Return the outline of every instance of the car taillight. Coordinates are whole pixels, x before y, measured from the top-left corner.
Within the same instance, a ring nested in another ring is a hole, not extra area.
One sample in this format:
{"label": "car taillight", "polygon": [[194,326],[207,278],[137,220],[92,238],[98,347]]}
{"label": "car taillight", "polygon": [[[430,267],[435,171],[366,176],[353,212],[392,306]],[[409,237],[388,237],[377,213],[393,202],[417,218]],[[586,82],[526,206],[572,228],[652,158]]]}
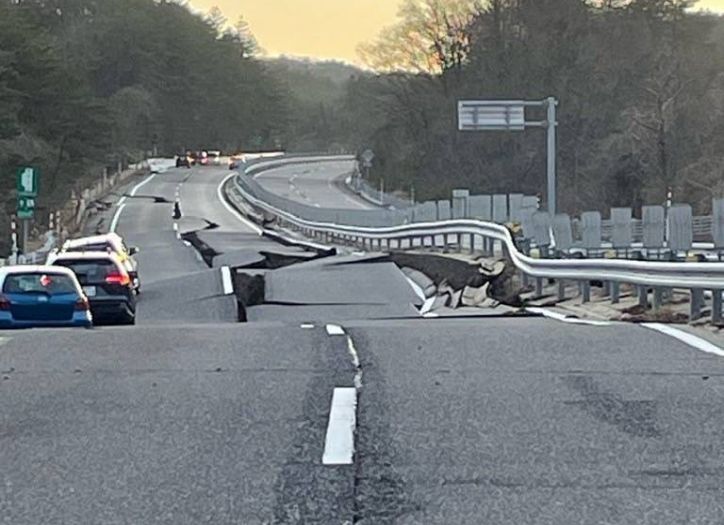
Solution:
{"label": "car taillight", "polygon": [[74,306],[74,310],[77,311],[89,311],[90,307],[88,299],[84,297],[80,297],[76,302]]}
{"label": "car taillight", "polygon": [[126,285],[130,284],[130,278],[128,274],[124,273],[110,273],[106,276],[105,281],[107,284]]}
{"label": "car taillight", "polygon": [[8,298],[2,295],[0,295],[0,311],[5,311],[10,310],[11,304]]}

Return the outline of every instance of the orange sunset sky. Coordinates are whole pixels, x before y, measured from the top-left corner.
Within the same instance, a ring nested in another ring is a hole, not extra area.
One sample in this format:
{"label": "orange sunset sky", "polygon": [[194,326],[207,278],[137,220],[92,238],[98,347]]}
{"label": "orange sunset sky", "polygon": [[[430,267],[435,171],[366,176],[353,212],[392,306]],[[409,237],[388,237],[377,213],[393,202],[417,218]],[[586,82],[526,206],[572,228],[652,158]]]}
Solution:
{"label": "orange sunset sky", "polygon": [[[400,0],[191,0],[190,5],[199,10],[205,11],[217,5],[232,23],[243,15],[263,49],[271,56],[283,54],[329,59],[340,59],[349,62],[359,62],[356,50],[360,43],[372,40],[382,27],[394,23]],[[701,0],[697,7],[724,12],[724,0]]]}

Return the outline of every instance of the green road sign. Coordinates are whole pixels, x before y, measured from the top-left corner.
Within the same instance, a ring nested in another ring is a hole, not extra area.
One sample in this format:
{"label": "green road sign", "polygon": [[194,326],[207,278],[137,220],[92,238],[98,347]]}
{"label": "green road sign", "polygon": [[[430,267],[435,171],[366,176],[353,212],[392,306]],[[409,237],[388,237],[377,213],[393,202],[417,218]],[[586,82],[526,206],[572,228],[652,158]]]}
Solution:
{"label": "green road sign", "polygon": [[35,197],[38,193],[38,170],[31,167],[22,167],[17,170],[17,192],[19,196]]}
{"label": "green road sign", "polygon": [[29,219],[33,218],[36,201],[35,197],[23,196],[19,196],[17,202],[17,217],[20,219]]}

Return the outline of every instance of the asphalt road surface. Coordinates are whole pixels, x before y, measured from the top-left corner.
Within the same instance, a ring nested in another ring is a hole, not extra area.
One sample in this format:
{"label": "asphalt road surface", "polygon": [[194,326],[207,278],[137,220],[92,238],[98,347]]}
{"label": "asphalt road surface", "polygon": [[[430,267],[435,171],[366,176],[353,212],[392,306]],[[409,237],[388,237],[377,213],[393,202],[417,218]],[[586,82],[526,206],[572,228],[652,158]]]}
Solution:
{"label": "asphalt road surface", "polygon": [[372,209],[376,206],[343,189],[344,178],[353,172],[354,165],[352,161],[335,161],[325,163],[311,164],[289,165],[270,170],[264,171],[255,176],[256,180],[268,190],[285,197],[309,205],[325,208],[356,209]]}
{"label": "asphalt road surface", "polygon": [[[424,319],[415,314],[417,301],[390,267],[347,257],[343,266],[325,260],[268,272],[272,304],[261,306],[253,323],[234,323],[234,303],[225,293],[219,270],[210,268],[176,234],[212,224],[224,244],[232,234],[251,251],[276,248],[218,201],[216,190],[229,172],[215,168],[170,171],[134,181],[126,191],[138,190],[107,213],[130,244],[138,244],[143,283],[138,326],[74,330],[0,331],[0,522],[11,524],[238,523],[482,524],[724,523],[724,360],[647,327],[621,324],[602,326],[577,325],[535,316]],[[173,218],[177,194],[182,216]],[[339,277],[350,266],[349,282]]]}

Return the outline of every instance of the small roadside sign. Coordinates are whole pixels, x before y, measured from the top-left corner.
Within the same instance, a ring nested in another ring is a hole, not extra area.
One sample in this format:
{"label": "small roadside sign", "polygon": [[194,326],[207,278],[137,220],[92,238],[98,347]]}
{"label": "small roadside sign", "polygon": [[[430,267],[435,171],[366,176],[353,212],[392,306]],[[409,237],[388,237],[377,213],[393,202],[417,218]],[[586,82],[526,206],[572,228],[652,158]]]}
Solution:
{"label": "small roadside sign", "polygon": [[18,196],[32,197],[36,197],[38,193],[38,170],[31,167],[22,167],[17,170],[17,192]]}
{"label": "small roadside sign", "polygon": [[17,205],[17,217],[20,219],[33,219],[34,213],[36,202],[36,198],[32,196],[18,196]]}
{"label": "small roadside sign", "polygon": [[368,168],[372,166],[372,161],[374,160],[375,156],[371,149],[367,149],[361,154],[361,158],[363,162],[364,167]]}

